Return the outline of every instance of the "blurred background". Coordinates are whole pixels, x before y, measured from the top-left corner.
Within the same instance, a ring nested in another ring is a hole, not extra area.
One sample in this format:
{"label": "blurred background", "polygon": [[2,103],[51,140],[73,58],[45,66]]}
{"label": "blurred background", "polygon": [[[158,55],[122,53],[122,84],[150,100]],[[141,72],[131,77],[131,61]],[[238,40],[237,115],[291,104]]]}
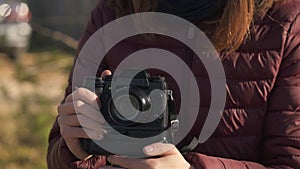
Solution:
{"label": "blurred background", "polygon": [[63,97],[69,71],[72,65],[73,58],[75,55],[75,50],[78,40],[83,32],[90,15],[91,10],[95,7],[97,0],[0,0],[0,125],[0,169],[41,169],[46,168],[46,160],[47,140],[50,129],[57,113],[56,108]]}

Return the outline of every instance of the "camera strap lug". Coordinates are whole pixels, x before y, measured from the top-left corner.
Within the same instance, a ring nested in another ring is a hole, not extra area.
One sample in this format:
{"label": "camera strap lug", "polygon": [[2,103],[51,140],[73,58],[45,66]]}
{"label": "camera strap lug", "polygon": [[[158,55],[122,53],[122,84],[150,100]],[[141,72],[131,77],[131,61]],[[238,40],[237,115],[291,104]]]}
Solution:
{"label": "camera strap lug", "polygon": [[179,131],[179,121],[177,118],[176,120],[172,120],[171,123],[171,129],[174,134],[176,132]]}
{"label": "camera strap lug", "polygon": [[173,91],[171,90],[167,90],[167,94],[169,98],[168,99],[168,107],[170,115],[171,128],[171,132],[173,139],[175,134],[175,133],[179,131],[180,123],[177,116],[175,109],[175,102],[173,96]]}
{"label": "camera strap lug", "polygon": [[168,99],[168,109],[170,113],[170,118],[171,122],[173,120],[177,120],[177,115],[175,111],[175,105],[176,107],[175,102],[173,96],[173,92],[172,90],[168,90],[166,91],[169,98]]}

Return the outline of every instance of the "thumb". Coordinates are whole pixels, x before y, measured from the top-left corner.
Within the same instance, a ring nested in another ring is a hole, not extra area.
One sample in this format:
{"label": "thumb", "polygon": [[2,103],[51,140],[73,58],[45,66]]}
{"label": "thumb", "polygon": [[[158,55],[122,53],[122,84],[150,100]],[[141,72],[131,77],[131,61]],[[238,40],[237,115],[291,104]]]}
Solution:
{"label": "thumb", "polygon": [[177,149],[173,144],[158,143],[154,143],[154,144],[149,145],[143,148],[143,151],[146,155],[151,156],[160,156],[173,155],[179,153],[180,153]]}
{"label": "thumb", "polygon": [[112,72],[110,70],[106,70],[101,73],[101,77],[108,76],[108,75],[112,75]]}

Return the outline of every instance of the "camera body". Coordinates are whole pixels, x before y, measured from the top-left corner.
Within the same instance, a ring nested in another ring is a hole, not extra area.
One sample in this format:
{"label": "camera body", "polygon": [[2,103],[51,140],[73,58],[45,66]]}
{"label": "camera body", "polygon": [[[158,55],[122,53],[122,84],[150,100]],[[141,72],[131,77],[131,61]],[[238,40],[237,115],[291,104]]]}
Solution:
{"label": "camera body", "polygon": [[[84,82],[83,87],[93,90],[100,99],[101,105],[101,112],[107,123],[106,126],[108,133],[104,135],[104,139],[99,141],[90,139],[81,139],[82,147],[87,153],[95,155],[110,155],[112,153],[101,147],[101,145],[122,146],[118,147],[119,155],[134,156],[138,156],[143,154],[142,149],[146,145],[158,142],[173,143],[173,135],[175,131],[169,129],[174,126],[178,126],[178,120],[176,120],[175,108],[175,104],[173,99],[172,92],[168,87],[164,77],[158,76],[151,77],[147,71],[143,70],[136,74],[134,78],[130,78],[131,70],[126,70],[116,77],[111,76],[107,76],[103,78],[86,78]],[[119,135],[123,135],[134,138],[151,138],[141,142],[137,141],[129,142],[124,142]],[[112,95],[112,84],[114,82],[115,91]]]}

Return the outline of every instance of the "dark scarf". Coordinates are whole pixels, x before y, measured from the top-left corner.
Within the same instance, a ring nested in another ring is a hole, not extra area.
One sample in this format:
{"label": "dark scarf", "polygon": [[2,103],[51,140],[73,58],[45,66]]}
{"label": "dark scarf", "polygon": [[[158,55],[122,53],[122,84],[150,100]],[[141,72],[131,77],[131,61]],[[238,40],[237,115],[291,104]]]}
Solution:
{"label": "dark scarf", "polygon": [[227,0],[159,0],[158,11],[161,12],[175,15],[179,17],[181,17],[188,20],[205,20],[213,17],[217,15],[223,8],[224,7]]}

